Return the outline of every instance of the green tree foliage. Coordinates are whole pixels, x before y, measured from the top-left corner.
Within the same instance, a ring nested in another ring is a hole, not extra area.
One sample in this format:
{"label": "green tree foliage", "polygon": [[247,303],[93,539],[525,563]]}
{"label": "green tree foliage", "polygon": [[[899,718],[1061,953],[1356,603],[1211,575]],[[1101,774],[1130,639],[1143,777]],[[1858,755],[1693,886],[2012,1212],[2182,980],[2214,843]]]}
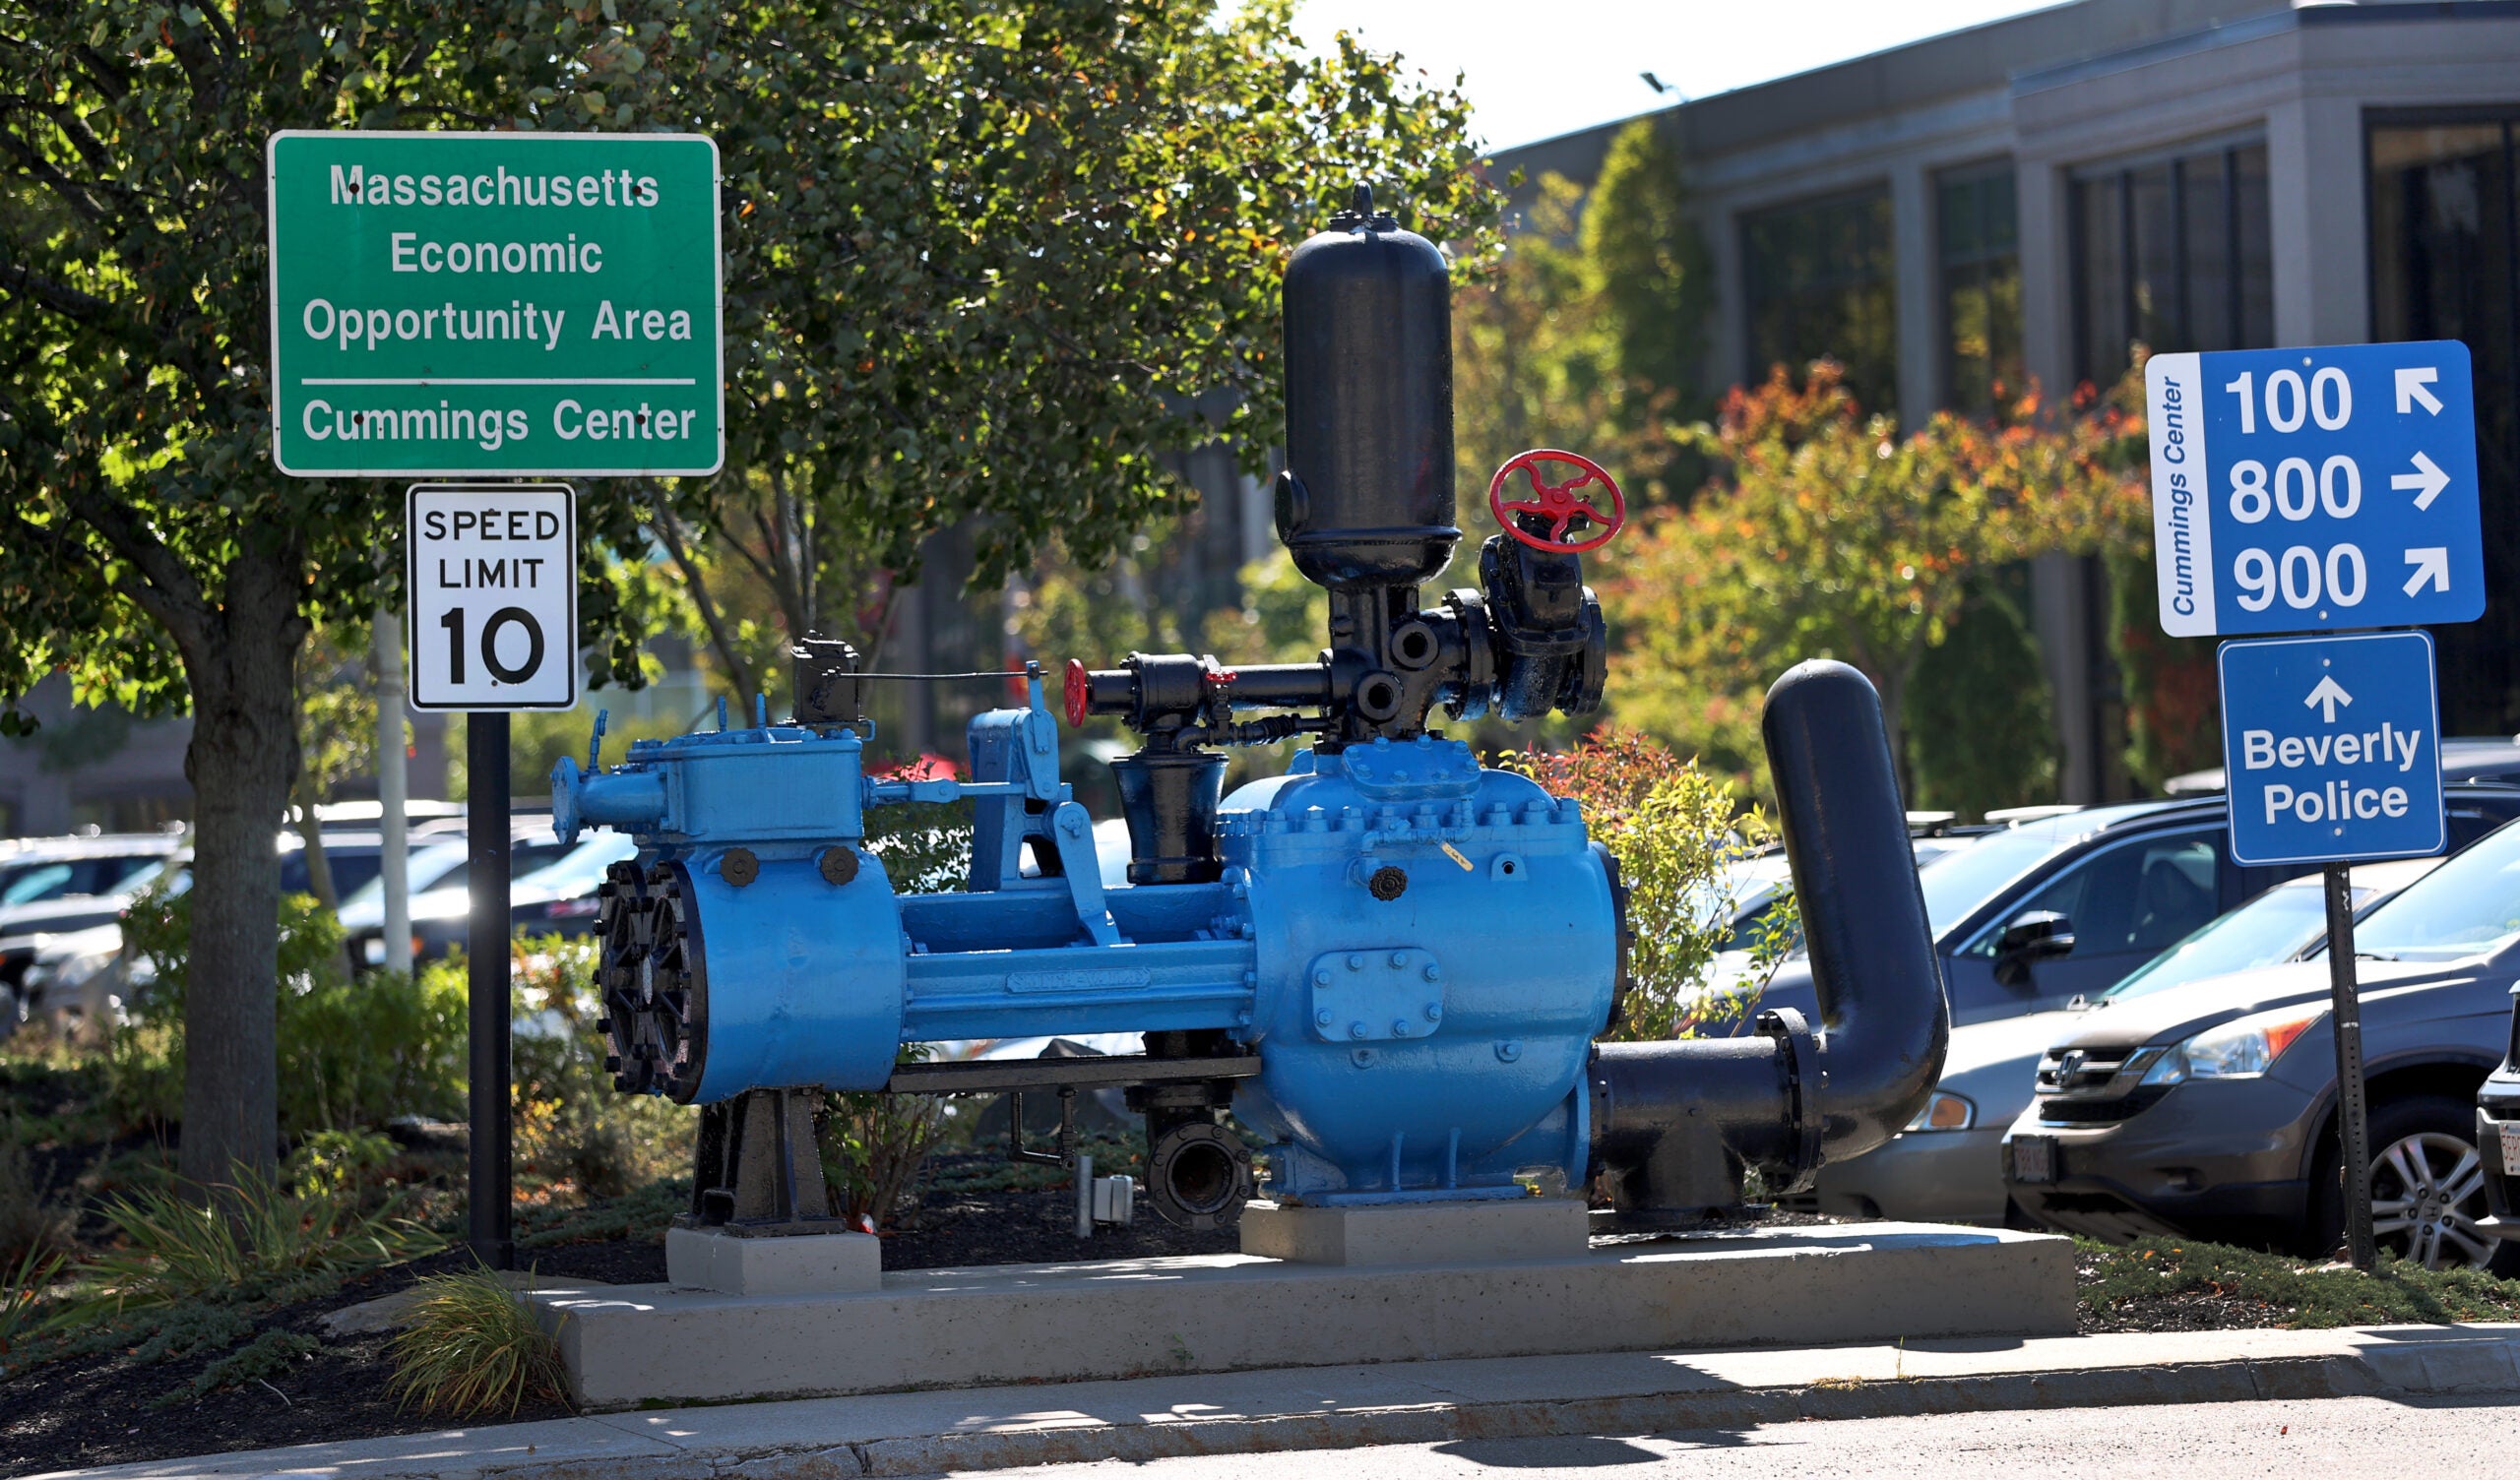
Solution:
{"label": "green tree foliage", "polygon": [[1306,54],[1280,0],[1236,8],[1151,0],[965,0],[846,7],[827,30],[782,29],[783,48],[748,51],[749,70],[704,96],[727,154],[731,435],[725,471],[650,501],[651,523],[689,575],[721,662],[746,697],[762,679],[696,562],[695,530],[771,592],[787,635],[821,628],[880,652],[898,594],[916,575],[924,537],[968,521],[975,534],[975,588],[995,589],[1055,538],[1081,569],[1098,569],[1154,523],[1180,515],[1191,495],[1162,457],[1224,436],[1256,453],[1278,440],[1278,283],[1287,255],[1362,182],[1429,238],[1477,243],[1494,209],[1466,144],[1467,103],[1344,36],[1328,55]]}
{"label": "green tree foliage", "polygon": [[[1924,654],[1945,641],[1979,583],[1995,569],[2052,551],[2087,552],[2137,536],[2148,507],[2124,444],[2140,430],[2111,405],[2087,414],[2052,414],[2032,392],[1986,423],[1940,412],[1906,437],[1888,415],[1859,416],[1832,364],[1821,361],[1799,389],[1781,371],[1760,389],[1731,393],[1716,426],[1693,429],[1689,438],[1721,470],[1688,510],[1662,516],[1635,544],[1604,595],[1625,649],[1615,655],[1611,689],[1623,716],[1748,778],[1763,769],[1753,741],[1759,694],[1792,661],[1830,655],[1857,666],[1879,690],[1895,755],[1907,759],[1910,695]],[[1917,795],[1914,775],[1902,774],[1908,796]]]}
{"label": "green tree foliage", "polygon": [[2141,787],[2155,791],[2172,776],[2222,764],[2220,696],[2213,639],[2169,637],[2160,627],[2156,562],[2148,539],[2109,554],[2107,565],[2111,604],[2110,648],[2125,697],[2127,771]]}
{"label": "green tree foliage", "polygon": [[2037,645],[2011,594],[1995,580],[1982,579],[1967,592],[1942,644],[1928,649],[1920,662],[1910,700],[1908,750],[1916,790],[1910,800],[1915,807],[1956,811],[1973,820],[1995,808],[2052,800],[2055,792],[2056,747],[2049,690]]}
{"label": "green tree foliage", "polygon": [[1580,235],[1584,287],[1598,302],[1615,380],[1624,383],[1629,406],[1688,417],[1701,411],[1707,323],[1713,308],[1711,266],[1698,225],[1687,211],[1679,152],[1665,130],[1651,118],[1636,120],[1614,137],[1584,212]]}
{"label": "green tree foliage", "polygon": [[[98,2],[14,9],[0,20],[0,154],[8,162],[0,266],[0,698],[13,707],[44,672],[67,666],[84,697],[192,712],[199,883],[188,987],[182,1170],[199,1184],[274,1163],[277,897],[268,849],[300,761],[292,688],[298,647],[315,624],[356,621],[394,594],[397,562],[376,547],[384,486],[281,477],[269,462],[264,143],[279,128],[685,129],[718,138],[724,158],[730,446],[727,474],[700,489],[596,484],[580,513],[590,547],[690,554],[686,528],[743,533],[724,559],[758,558],[783,593],[783,621],[829,624],[912,570],[925,533],[978,517],[983,583],[1012,571],[1055,527],[1083,553],[1103,550],[1181,496],[1150,458],[1180,433],[1164,398],[1238,392],[1228,431],[1276,424],[1274,276],[1292,240],[1359,180],[1376,184],[1432,236],[1474,233],[1488,207],[1462,137],[1467,105],[1348,42],[1316,59],[1295,44],[1283,2],[1237,10],[1141,0],[782,0],[730,9],[692,1],[302,0],[294,4]],[[595,559],[579,600],[598,676],[635,681],[640,589]]]}
{"label": "green tree foliage", "polygon": [[1713,285],[1701,235],[1687,212],[1678,151],[1649,120],[1639,120],[1616,135],[1591,193],[1555,174],[1544,176],[1495,268],[1459,289],[1455,306],[1457,455],[1466,529],[1488,527],[1482,502],[1491,474],[1508,457],[1537,445],[1584,452],[1610,469],[1632,501],[1653,504],[1679,500],[1694,486],[1696,468],[1688,448],[1673,441],[1670,427],[1704,410],[1703,365]]}
{"label": "green tree foliage", "polygon": [[[195,789],[196,867],[181,1165],[196,1183],[227,1181],[232,1163],[267,1172],[276,1154],[275,995],[278,904],[270,842],[301,760],[293,682],[298,646],[316,623],[359,621],[396,564],[376,548],[382,486],[282,477],[269,460],[264,148],[269,133],[289,127],[637,126],[651,77],[737,65],[713,43],[714,11],[665,3],[624,22],[524,0],[450,7],[410,0],[331,0],[282,7],[102,2],[15,9],[0,24],[0,156],[7,159],[7,210],[0,213],[0,696],[14,705],[43,672],[67,666],[83,698],[194,713],[187,769]],[[581,607],[599,627],[615,603],[598,585]]]}

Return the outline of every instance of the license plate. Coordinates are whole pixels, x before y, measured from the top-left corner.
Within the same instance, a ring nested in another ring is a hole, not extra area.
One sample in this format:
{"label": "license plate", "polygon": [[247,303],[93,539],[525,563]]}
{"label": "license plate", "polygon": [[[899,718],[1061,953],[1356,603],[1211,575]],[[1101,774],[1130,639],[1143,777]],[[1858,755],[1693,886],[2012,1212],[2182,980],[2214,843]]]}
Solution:
{"label": "license plate", "polygon": [[2520,1174],[2520,1122],[2498,1124],[2497,1128],[2500,1141],[2501,1166],[2506,1176]]}
{"label": "license plate", "polygon": [[2019,1136],[2011,1141],[2012,1170],[2015,1181],[2025,1184],[2049,1184],[2055,1181],[2055,1138],[2037,1136]]}

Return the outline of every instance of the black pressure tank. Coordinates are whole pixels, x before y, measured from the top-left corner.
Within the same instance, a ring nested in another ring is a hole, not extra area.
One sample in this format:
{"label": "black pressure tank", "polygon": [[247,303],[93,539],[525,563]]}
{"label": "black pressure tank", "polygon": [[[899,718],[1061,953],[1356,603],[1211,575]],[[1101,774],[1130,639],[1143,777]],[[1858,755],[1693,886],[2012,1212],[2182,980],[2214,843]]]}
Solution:
{"label": "black pressure tank", "polygon": [[1442,571],[1461,535],[1454,522],[1454,458],[1448,268],[1435,246],[1372,210],[1370,192],[1358,186],[1354,207],[1295,249],[1283,284],[1288,464],[1275,489],[1278,531],[1304,577],[1333,590],[1415,585]]}

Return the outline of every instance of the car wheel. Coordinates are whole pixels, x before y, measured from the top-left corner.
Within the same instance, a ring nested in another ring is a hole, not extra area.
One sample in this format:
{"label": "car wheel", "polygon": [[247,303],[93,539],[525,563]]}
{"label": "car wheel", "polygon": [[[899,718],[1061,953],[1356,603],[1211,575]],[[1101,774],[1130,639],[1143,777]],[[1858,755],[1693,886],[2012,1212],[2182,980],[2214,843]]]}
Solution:
{"label": "car wheel", "polygon": [[[2520,1246],[2495,1240],[2476,1226],[2488,1212],[2481,1161],[2474,1143],[2474,1106],[2444,1097],[2417,1096],[2375,1105],[2369,1117],[2368,1142],[2372,1148],[2371,1193],[2374,1239],[2379,1248],[2429,1268],[2479,1267],[2506,1277],[2520,1273]],[[2325,1248],[2333,1249],[2344,1241],[2343,1196],[2332,1150],[2325,1158],[2320,1200]]]}

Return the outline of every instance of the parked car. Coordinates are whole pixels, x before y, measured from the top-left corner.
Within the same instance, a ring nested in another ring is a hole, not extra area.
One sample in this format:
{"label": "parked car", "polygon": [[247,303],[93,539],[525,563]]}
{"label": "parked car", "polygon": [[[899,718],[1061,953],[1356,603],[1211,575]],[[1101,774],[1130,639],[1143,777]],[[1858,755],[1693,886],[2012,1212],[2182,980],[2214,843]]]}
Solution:
{"label": "parked car", "polygon": [[[558,844],[553,838],[545,821],[535,838],[511,844],[511,921],[517,907],[589,893],[600,880],[602,868],[636,853],[632,839],[617,832],[589,832],[573,845]],[[410,906],[416,963],[435,960],[463,947],[469,935],[470,896],[468,876],[452,873],[424,894],[414,894]],[[591,866],[593,880],[581,888],[578,882]],[[562,869],[546,882],[544,874]],[[593,925],[591,911],[585,925]]]}
{"label": "parked car", "polygon": [[129,1000],[130,969],[119,921],[68,932],[36,936],[31,942],[32,954],[17,993],[20,1021],[49,1018],[60,1027],[118,1022]]}
{"label": "parked car", "polygon": [[602,846],[597,834],[590,834],[563,857],[527,876],[517,879],[511,889],[511,929],[517,935],[578,937],[591,933],[601,904],[597,892],[610,867],[635,855],[636,845],[623,834],[610,833],[610,846]]}
{"label": "parked car", "polygon": [[[2440,744],[2441,774],[2444,781],[2486,781],[2520,785],[2520,736],[2447,737]],[[2174,796],[2199,795],[2224,792],[2227,784],[2224,769],[2215,767],[2173,777],[2163,784],[2165,792]]]}
{"label": "parked car", "polygon": [[[1955,1027],[2048,1011],[2099,994],[2211,919],[2312,866],[2238,866],[2229,855],[2226,799],[2216,796],[2117,804],[2033,817],[1949,854],[1919,872],[1923,900],[1935,940]],[[2469,783],[2446,788],[2451,851],[2520,815],[2520,787]],[[1808,960],[1799,956],[1783,964],[1762,998],[1762,1007],[1790,1006],[1818,1018]]]}
{"label": "parked car", "polygon": [[[2041,1224],[2115,1240],[2150,1232],[2272,1244],[2316,1257],[2335,1248],[2344,1221],[2334,1124],[2336,1090],[2325,952],[2305,960],[2200,980],[2085,1015],[2041,1059],[2035,1099],[2003,1138],[2007,1193]],[[2520,827],[2504,827],[2371,910],[2355,930],[2370,1120],[2374,1228],[2382,1245],[2432,1267],[2461,1264],[2520,1273],[2520,1243],[2497,1242],[2476,1140],[2478,1091],[2510,1045],[2511,990],[2520,978]]]}
{"label": "parked car", "polygon": [[[2285,882],[2192,933],[2090,1002],[2021,1018],[1992,1019],[1954,1029],[1937,1088],[1903,1133],[1870,1153],[1822,1168],[1806,1203],[1813,1210],[1843,1216],[1995,1224],[2020,1219],[2009,1204],[2002,1179],[2000,1140],[2031,1101],[2038,1065],[2051,1044],[2077,1027],[2083,1015],[2212,976],[2300,958],[2326,939],[2322,877],[2309,874]],[[2366,910],[2440,865],[2438,857],[2365,864],[2354,869],[2352,887],[2358,910]]]}
{"label": "parked car", "polygon": [[25,977],[46,939],[113,924],[137,893],[158,879],[168,864],[184,855],[186,839],[175,833],[145,833],[19,840],[0,848],[0,1034],[23,1021]]}
{"label": "parked car", "polygon": [[[469,846],[458,832],[416,838],[407,873],[415,960],[434,958],[451,944],[460,944],[469,907]],[[382,964],[386,957],[383,946],[384,904],[382,883],[372,878],[355,893],[344,896],[340,916],[352,960],[363,967]],[[571,855],[574,848],[555,839],[546,817],[528,817],[512,822],[510,847],[511,894],[526,877]],[[450,932],[444,923],[451,918],[455,923]]]}

